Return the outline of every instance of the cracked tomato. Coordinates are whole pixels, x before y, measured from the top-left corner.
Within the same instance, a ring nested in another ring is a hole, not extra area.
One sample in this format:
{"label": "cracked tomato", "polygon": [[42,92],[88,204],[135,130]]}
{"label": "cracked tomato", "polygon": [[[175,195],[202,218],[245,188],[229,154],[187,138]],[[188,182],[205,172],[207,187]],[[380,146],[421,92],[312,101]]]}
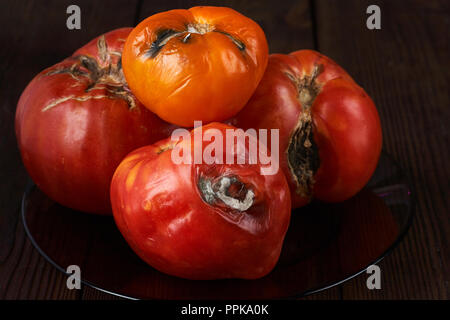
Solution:
{"label": "cracked tomato", "polygon": [[[252,279],[262,277],[271,271],[278,260],[290,217],[290,193],[285,177],[280,169],[264,176],[267,165],[257,161],[249,163],[249,144],[259,145],[259,152],[265,153],[265,146],[257,141],[253,135],[246,141],[243,130],[236,130],[236,148],[239,160],[233,163],[228,156],[225,164],[224,158],[227,148],[225,139],[217,140],[236,128],[220,123],[212,123],[203,127],[196,128],[181,141],[164,140],[150,146],[143,147],[132,152],[118,166],[111,183],[111,196],[113,212],[117,226],[132,249],[147,263],[160,271],[184,278],[199,279],[240,278]],[[172,153],[179,154],[180,150],[192,160],[199,154],[203,154],[203,161],[186,161],[179,163]],[[216,149],[211,148],[212,143],[201,143],[196,137],[210,142],[213,136]],[[204,154],[210,154],[211,158],[206,158]]]}
{"label": "cracked tomato", "polygon": [[171,126],[142,106],[129,90],[121,69],[121,53],[125,41],[132,28],[123,28],[105,34],[93,40],[78,50],[70,57],[38,74],[29,84],[22,94],[18,103],[15,122],[17,139],[23,162],[30,176],[43,192],[58,203],[74,209],[88,212],[104,214],[110,213],[109,186],[114,170],[126,154],[138,147],[155,142],[169,135]]}
{"label": "cracked tomato", "polygon": [[376,168],[382,145],[382,133],[379,117],[373,101],[359,85],[335,62],[317,52],[310,50],[299,50],[288,55],[274,54],[270,56],[268,66],[264,76],[254,94],[244,109],[228,122],[238,127],[261,129],[279,129],[279,144],[280,164],[290,184],[293,207],[299,207],[309,202],[313,197],[328,202],[337,202],[345,200],[356,194],[366,184]]}
{"label": "cracked tomato", "polygon": [[126,42],[122,59],[125,76],[133,92],[144,105],[168,122],[191,128],[196,119],[205,123],[224,120],[234,115],[246,104],[262,77],[267,64],[268,54],[268,45],[264,33],[257,23],[230,8],[218,7],[196,7],[186,10],[173,10],[156,14],[142,21],[131,33]]}

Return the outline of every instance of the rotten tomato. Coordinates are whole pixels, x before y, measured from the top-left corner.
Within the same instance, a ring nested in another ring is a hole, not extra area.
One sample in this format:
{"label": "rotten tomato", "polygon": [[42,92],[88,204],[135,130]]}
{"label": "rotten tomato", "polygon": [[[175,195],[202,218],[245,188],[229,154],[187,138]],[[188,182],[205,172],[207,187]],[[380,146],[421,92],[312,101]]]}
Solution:
{"label": "rotten tomato", "polygon": [[373,101],[361,87],[335,62],[321,54],[311,50],[299,50],[288,55],[272,54],[269,58],[268,66],[262,80],[246,107],[228,122],[238,127],[246,129],[251,128],[279,129],[280,139],[279,143],[280,163],[290,185],[293,207],[300,207],[309,202],[313,197],[327,202],[338,202],[349,198],[358,192],[368,181],[376,167],[382,146],[382,133],[379,117]]}
{"label": "rotten tomato", "polygon": [[[223,124],[212,123],[193,130],[186,139],[178,140],[167,139],[150,146],[143,147],[132,152],[121,162],[114,175],[111,185],[111,196],[113,212],[117,226],[132,249],[147,263],[157,269],[168,274],[190,279],[244,278],[253,279],[264,276],[273,269],[279,257],[284,237],[289,224],[291,203],[289,189],[283,173],[279,170],[270,174],[262,174],[267,167],[259,161],[249,162],[249,143],[258,144],[259,152],[264,152],[265,147],[252,136],[242,139],[242,130],[236,132],[237,139],[235,153],[241,161],[232,162],[224,160],[226,147],[225,139],[218,142],[217,138],[236,128]],[[196,153],[203,154],[203,162],[193,161],[179,162],[173,154],[181,152],[189,159],[194,159]],[[204,141],[213,139],[219,147],[211,150],[211,143],[199,144],[195,137],[199,135]],[[212,157],[205,159],[207,153]]]}
{"label": "rotten tomato", "polygon": [[121,66],[121,53],[125,41],[132,28],[124,28],[109,32],[93,40],[78,50],[70,57],[38,74],[29,84],[22,94],[18,103],[15,122],[17,139],[23,162],[30,176],[43,192],[57,202],[71,208],[92,213],[111,214],[109,195],[110,180],[117,166],[126,154],[138,147],[152,143],[168,136],[172,127],[142,106],[130,91],[124,78]]}

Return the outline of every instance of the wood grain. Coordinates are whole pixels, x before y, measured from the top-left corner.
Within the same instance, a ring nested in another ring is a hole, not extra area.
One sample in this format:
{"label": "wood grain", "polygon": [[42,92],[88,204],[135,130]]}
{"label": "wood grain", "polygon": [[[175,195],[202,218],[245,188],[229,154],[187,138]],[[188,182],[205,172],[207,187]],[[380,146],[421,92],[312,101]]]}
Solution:
{"label": "wood grain", "polygon": [[304,48],[316,48],[342,65],[373,98],[379,110],[383,127],[384,149],[398,161],[411,180],[417,200],[417,213],[413,226],[405,240],[394,252],[379,264],[382,271],[382,290],[368,290],[366,286],[367,275],[363,274],[339,287],[306,297],[306,299],[449,299],[449,178],[450,174],[448,125],[449,121],[449,44],[450,4],[447,0],[376,1],[382,11],[382,29],[371,31],[366,28],[366,7],[375,2],[366,0],[268,1],[245,0],[213,1],[131,1],[121,0],[112,2],[83,0],[77,2],[82,11],[82,31],[70,31],[65,27],[67,6],[73,1],[46,1],[44,6],[41,1],[10,1],[1,5],[0,20],[4,25],[0,30],[0,50],[0,194],[0,299],[111,299],[115,297],[84,286],[81,291],[67,289],[65,277],[42,258],[27,239],[18,213],[20,199],[28,177],[22,165],[16,145],[14,130],[14,116],[16,104],[21,92],[34,75],[43,69],[59,61],[96,36],[114,28],[133,25],[155,12],[176,8],[187,8],[197,5],[224,5],[232,7],[256,20],[266,32],[271,52],[285,53]]}
{"label": "wood grain", "polygon": [[448,1],[377,1],[382,13],[382,29],[372,31],[365,28],[366,8],[374,1],[341,1],[319,0],[316,5],[315,19],[317,23],[318,49],[335,60],[349,72],[366,90],[374,99],[379,111],[383,128],[384,149],[396,159],[412,181],[417,199],[417,214],[412,228],[403,244],[382,263],[383,290],[371,291],[367,290],[364,276],[356,279],[343,286],[343,299],[377,299],[449,299],[448,277],[449,249],[449,165],[448,134],[449,112],[449,73],[444,71],[449,67],[448,59],[449,51],[448,45],[449,15]]}
{"label": "wood grain", "polygon": [[0,298],[9,299],[81,299],[81,292],[75,290],[71,291],[66,288],[66,278],[41,257],[26,237],[18,213],[19,205],[28,177],[22,165],[16,145],[14,130],[14,117],[16,105],[21,92],[32,78],[43,69],[60,61],[84,44],[100,34],[115,28],[133,25],[136,17],[137,1],[116,0],[105,14],[105,3],[88,1],[76,1],[81,9],[82,30],[70,30],[66,28],[66,8],[73,2],[68,0],[61,1],[53,0],[44,4],[40,1],[11,1],[3,4],[0,13],[0,20],[9,26],[0,28],[0,38],[3,44],[0,49],[0,110],[1,114],[0,121],[1,134],[0,147],[0,182],[0,210]]}
{"label": "wood grain", "polygon": [[254,0],[204,1],[170,1],[159,0],[157,1],[144,1],[141,8],[138,21],[158,12],[179,8],[183,8],[187,9],[194,6],[206,5],[213,6],[226,6],[232,8],[256,21],[262,28],[266,35],[271,53],[288,53],[301,48],[314,48],[314,42],[312,28],[312,19],[311,14],[310,1],[280,1],[266,0],[262,1]]}

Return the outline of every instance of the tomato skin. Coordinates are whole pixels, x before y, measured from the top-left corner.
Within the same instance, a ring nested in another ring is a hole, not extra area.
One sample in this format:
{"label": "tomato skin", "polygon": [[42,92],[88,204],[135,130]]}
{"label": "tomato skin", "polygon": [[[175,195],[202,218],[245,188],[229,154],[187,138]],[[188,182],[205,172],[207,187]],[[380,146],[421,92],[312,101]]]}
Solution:
{"label": "tomato skin", "polygon": [[262,77],[268,61],[268,45],[264,33],[257,23],[230,8],[218,7],[196,7],[186,10],[173,10],[156,14],[142,21],[131,33],[125,45],[122,61],[125,75],[131,89],[142,103],[164,120],[185,127],[192,127],[195,120],[206,122],[221,121],[233,116],[244,106],[254,91]]}
{"label": "tomato skin", "polygon": [[[111,185],[111,196],[114,218],[119,229],[133,250],[147,263],[160,271],[183,278],[194,279],[242,278],[251,279],[262,277],[272,270],[278,260],[282,244],[290,220],[290,192],[284,176],[280,169],[275,175],[259,175],[260,164],[175,164],[171,158],[171,151],[178,143],[167,139],[150,146],[143,147],[132,152],[121,162],[114,175]],[[232,210],[221,202],[208,204],[202,195],[201,182],[219,178],[235,176],[254,194],[254,201],[251,207],[244,211]],[[218,122],[202,127],[203,135],[209,130],[216,129],[225,134],[225,130],[233,127]],[[205,142],[201,148],[191,142],[192,157],[195,149],[206,150]]]}
{"label": "tomato skin", "polygon": [[[375,170],[382,147],[382,135],[379,117],[373,101],[340,66],[330,59],[313,50],[299,50],[288,55],[272,54],[269,58],[269,62],[264,76],[254,94],[244,109],[228,122],[240,128],[271,128],[280,130],[280,165],[285,173],[290,187],[293,207],[301,207],[314,198],[329,202],[338,202],[350,198],[363,188]],[[319,166],[313,177],[314,181],[311,192],[307,195],[298,192],[299,188],[288,162],[288,148],[299,121],[307,111],[309,110],[312,121],[313,140],[318,150]],[[317,72],[312,86],[305,86],[313,91],[302,89],[315,72]],[[312,104],[307,108],[305,101]]]}
{"label": "tomato skin", "polygon": [[[141,105],[129,92],[118,64],[122,48],[131,28],[125,28],[112,31],[93,40],[78,50],[70,57],[38,74],[28,85],[22,94],[17,106],[15,123],[17,139],[23,162],[30,176],[43,192],[58,203],[74,209],[91,213],[111,214],[109,195],[109,184],[115,169],[125,155],[134,149],[169,136],[172,126],[164,122]],[[107,67],[112,72],[106,73]],[[97,72],[105,72],[102,76]]]}

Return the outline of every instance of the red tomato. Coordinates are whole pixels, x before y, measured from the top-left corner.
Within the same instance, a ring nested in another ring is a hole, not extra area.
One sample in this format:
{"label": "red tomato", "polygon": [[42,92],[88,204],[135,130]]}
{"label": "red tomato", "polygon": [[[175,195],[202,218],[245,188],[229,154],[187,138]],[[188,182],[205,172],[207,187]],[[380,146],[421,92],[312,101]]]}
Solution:
{"label": "red tomato", "polygon": [[[111,185],[111,198],[114,217],[118,227],[133,250],[150,265],[163,272],[180,277],[192,279],[243,278],[251,279],[262,277],[271,271],[279,257],[283,240],[290,220],[290,192],[284,176],[281,170],[272,175],[261,175],[262,163],[248,164],[248,158],[244,164],[219,164],[225,153],[214,152],[214,161],[209,164],[178,164],[172,160],[172,152],[181,146],[186,147],[186,153],[194,157],[196,152],[204,153],[210,144],[197,145],[193,138],[201,130],[200,136],[205,137],[214,131],[225,135],[226,130],[235,128],[219,123],[212,123],[206,126],[194,129],[187,139],[177,142],[168,139],[151,146],[147,146],[134,151],[123,160],[115,172]],[[240,144],[239,139],[236,145],[247,153],[249,144]],[[260,143],[261,149],[266,147]],[[242,137],[243,133],[236,136]]]}
{"label": "red tomato", "polygon": [[93,40],[63,61],[43,71],[34,78],[21,95],[16,112],[16,135],[24,164],[32,179],[49,197],[65,206],[82,211],[105,214],[111,212],[109,196],[109,184],[115,169],[126,154],[138,147],[155,142],[169,135],[171,126],[161,120],[141,105],[131,93],[126,84],[121,67],[121,51],[131,28],[125,28],[109,32]]}
{"label": "red tomato", "polygon": [[244,129],[251,128],[279,129],[280,139],[279,147],[280,157],[280,164],[289,182],[293,207],[297,207],[307,204],[313,196],[324,201],[335,202],[342,201],[355,195],[367,182],[376,168],[382,145],[382,133],[378,114],[372,99],[352,79],[344,70],[333,61],[317,52],[309,50],[300,50],[288,55],[274,54],[269,57],[269,63],[263,78],[254,94],[246,106],[230,123]]}

